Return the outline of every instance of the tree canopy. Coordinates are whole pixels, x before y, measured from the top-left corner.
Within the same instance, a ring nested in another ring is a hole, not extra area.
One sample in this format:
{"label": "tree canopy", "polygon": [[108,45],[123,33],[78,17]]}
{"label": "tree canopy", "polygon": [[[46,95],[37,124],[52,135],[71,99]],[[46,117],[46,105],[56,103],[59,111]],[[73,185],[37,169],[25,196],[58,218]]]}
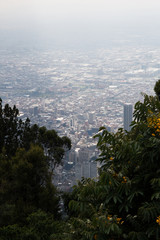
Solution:
{"label": "tree canopy", "polygon": [[18,116],[19,112],[16,106],[11,107],[7,104],[3,107],[1,98],[0,100],[0,226],[1,228],[18,224],[23,227],[27,222],[27,217],[31,214],[41,211],[47,214],[53,214],[54,219],[58,219],[60,215],[59,212],[59,194],[53,183],[53,171],[56,165],[61,164],[65,151],[68,151],[71,147],[71,142],[69,138],[65,136],[60,138],[55,130],[49,130],[44,127],[39,127],[37,124],[31,125],[30,120],[22,121]]}
{"label": "tree canopy", "polygon": [[[94,137],[98,139],[97,147],[100,149],[100,155],[97,161],[100,161],[101,165],[99,172],[99,177],[97,180],[91,179],[84,179],[77,184],[71,194],[68,211],[72,219],[71,229],[72,229],[71,239],[91,240],[122,239],[138,240],[153,239],[160,240],[160,103],[157,91],[155,96],[149,96],[144,93],[144,101],[135,103],[134,118],[131,131],[126,133],[123,129],[119,129],[116,133],[109,133],[105,127],[100,128],[99,133]],[[160,83],[159,80],[155,86],[157,90]]]}
{"label": "tree canopy", "polygon": [[[135,107],[131,131],[127,132],[122,129],[118,129],[117,133],[112,133],[102,126],[94,137],[98,140],[97,146],[100,152],[98,160],[102,166],[99,169],[99,177],[95,179],[83,179],[74,186],[72,192],[68,194],[64,193],[64,206],[67,214],[67,218],[63,220],[58,220],[58,196],[55,188],[51,182],[52,169],[55,165],[60,163],[66,147],[70,148],[70,141],[67,137],[60,138],[54,130],[48,130],[44,127],[39,127],[36,125],[31,126],[28,118],[24,123],[16,117],[18,113],[15,107],[13,109],[6,105],[7,110],[1,109],[1,123],[4,128],[1,131],[2,140],[0,149],[0,240],[8,239],[12,240],[27,240],[31,239],[38,240],[59,240],[63,239],[70,240],[120,240],[124,239],[133,240],[160,240],[160,110],[159,91],[160,79],[155,86],[155,96],[150,96],[143,94],[144,98],[143,102],[136,102]],[[8,112],[12,112],[12,122],[7,116]],[[5,126],[5,121],[10,127],[10,131]],[[12,127],[17,130],[12,131]],[[15,143],[13,139],[17,139]]]}
{"label": "tree canopy", "polygon": [[31,126],[30,121],[28,118],[23,122],[18,116],[20,111],[14,106],[12,107],[7,104],[3,107],[2,101],[0,98],[0,153],[5,149],[7,156],[14,156],[18,148],[23,148],[28,151],[32,144],[36,144],[43,148],[48,160],[52,167],[54,167],[59,164],[60,164],[66,150],[71,148],[71,142],[69,138],[65,136],[60,137],[55,130],[49,130],[44,127],[40,127],[36,124],[32,125]]}

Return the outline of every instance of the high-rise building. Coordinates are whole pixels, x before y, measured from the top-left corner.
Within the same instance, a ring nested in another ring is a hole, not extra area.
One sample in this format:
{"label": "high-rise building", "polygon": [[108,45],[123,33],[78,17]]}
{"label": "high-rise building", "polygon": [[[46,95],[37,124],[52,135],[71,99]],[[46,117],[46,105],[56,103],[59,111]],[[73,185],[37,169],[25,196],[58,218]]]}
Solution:
{"label": "high-rise building", "polygon": [[133,108],[132,104],[128,103],[124,104],[124,130],[130,131],[131,130],[131,126],[130,125],[132,121],[133,112]]}
{"label": "high-rise building", "polygon": [[90,160],[91,156],[91,151],[87,148],[84,147],[79,149],[77,159],[75,163],[75,176],[76,180],[81,180],[82,177],[86,178],[90,178],[97,177],[97,163],[96,161],[92,161]]}
{"label": "high-rise building", "polygon": [[89,112],[88,117],[90,118],[88,119],[90,124],[93,124],[94,123],[95,113],[96,112]]}

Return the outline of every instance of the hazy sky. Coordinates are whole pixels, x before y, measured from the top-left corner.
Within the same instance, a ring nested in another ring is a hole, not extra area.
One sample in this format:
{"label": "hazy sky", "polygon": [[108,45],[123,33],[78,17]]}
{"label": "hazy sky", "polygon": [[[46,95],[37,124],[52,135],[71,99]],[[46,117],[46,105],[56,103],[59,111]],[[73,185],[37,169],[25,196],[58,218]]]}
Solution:
{"label": "hazy sky", "polygon": [[19,29],[22,31],[39,33],[42,36],[50,32],[51,35],[55,34],[57,38],[61,38],[75,35],[76,39],[76,34],[90,36],[90,37],[99,33],[103,38],[103,34],[111,29],[117,31],[125,29],[126,33],[128,31],[136,33],[137,28],[138,33],[143,30],[147,32],[159,31],[160,19],[160,0],[133,0],[135,1],[127,0],[0,0],[0,30],[15,31],[13,30]]}
{"label": "hazy sky", "polygon": [[0,5],[0,27],[17,27],[13,25],[16,24],[18,28],[22,23],[26,23],[32,21],[36,24],[46,23],[49,21],[64,20],[68,19],[77,20],[85,18],[86,20],[93,19],[100,19],[98,18],[108,19],[116,21],[120,16],[124,19],[130,19],[135,16],[141,17],[155,17],[155,15],[159,15],[160,5],[160,0],[136,0],[132,1],[126,0],[1,0]]}

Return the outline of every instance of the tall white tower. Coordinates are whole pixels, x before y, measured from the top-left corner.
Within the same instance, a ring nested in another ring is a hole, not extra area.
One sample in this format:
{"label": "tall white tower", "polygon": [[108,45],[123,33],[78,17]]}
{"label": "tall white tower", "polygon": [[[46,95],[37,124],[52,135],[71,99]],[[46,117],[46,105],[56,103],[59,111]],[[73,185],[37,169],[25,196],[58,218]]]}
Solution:
{"label": "tall white tower", "polygon": [[132,121],[133,112],[133,108],[132,104],[128,103],[127,103],[125,104],[124,105],[124,130],[130,131],[131,129],[130,125]]}

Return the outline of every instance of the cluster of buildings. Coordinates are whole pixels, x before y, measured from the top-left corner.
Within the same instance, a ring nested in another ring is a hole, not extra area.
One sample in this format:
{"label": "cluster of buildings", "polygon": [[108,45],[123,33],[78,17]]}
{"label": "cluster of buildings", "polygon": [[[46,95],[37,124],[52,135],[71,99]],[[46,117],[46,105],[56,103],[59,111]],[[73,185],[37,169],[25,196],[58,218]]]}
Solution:
{"label": "cluster of buildings", "polygon": [[134,104],[139,100],[143,99],[141,92],[149,94],[153,94],[153,87],[160,74],[160,61],[159,59],[160,49],[139,47],[124,47],[116,48],[101,49],[93,51],[51,51],[23,50],[17,52],[5,50],[0,52],[0,96],[5,104],[16,105],[20,112],[20,116],[24,121],[28,116],[32,123],[36,123],[49,129],[55,129],[61,137],[65,135],[71,138],[72,144],[72,150],[66,153],[63,166],[59,166],[55,171],[55,176],[54,180],[57,186],[64,190],[68,189],[76,183],[76,179],[81,179],[81,177],[97,177],[97,162],[94,162],[99,153],[96,147],[96,140],[92,138],[98,131],[99,127],[104,126],[110,131],[114,132],[119,128],[123,127],[128,131],[134,108]]}

